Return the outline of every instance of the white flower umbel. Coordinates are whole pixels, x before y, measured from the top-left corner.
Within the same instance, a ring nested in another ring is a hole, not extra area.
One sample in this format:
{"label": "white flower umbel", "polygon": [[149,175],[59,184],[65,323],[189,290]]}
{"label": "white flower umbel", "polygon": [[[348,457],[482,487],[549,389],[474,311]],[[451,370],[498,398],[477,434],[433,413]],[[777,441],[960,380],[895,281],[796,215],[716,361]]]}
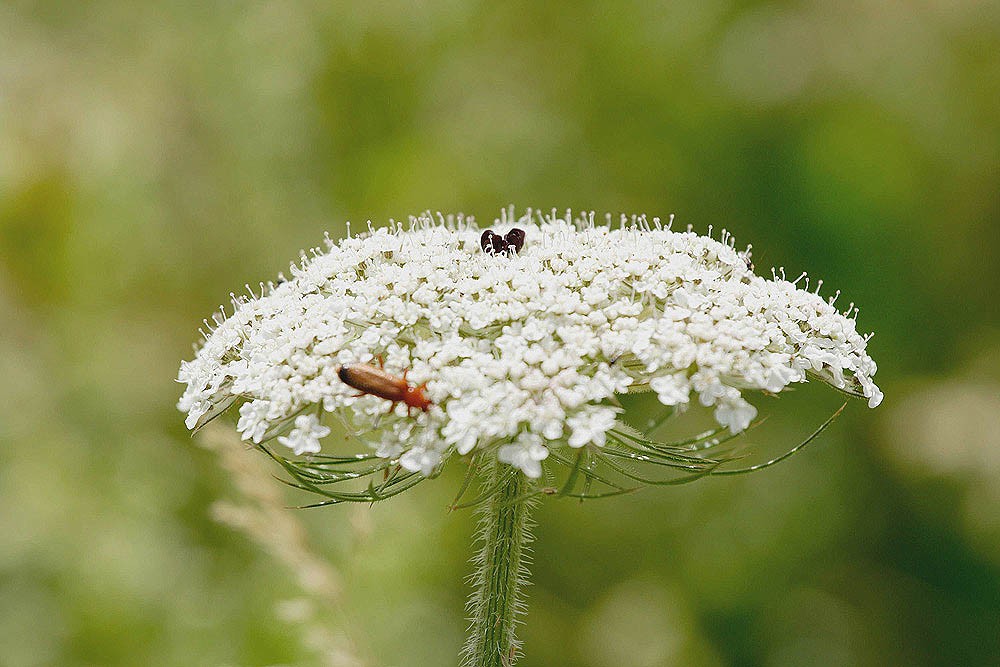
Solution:
{"label": "white flower umbel", "polygon": [[[178,404],[194,429],[236,401],[242,401],[238,429],[245,439],[258,444],[274,437],[298,454],[319,452],[328,413],[335,413],[359,430],[377,453],[423,475],[432,474],[449,455],[481,452],[539,478],[554,448],[602,447],[617,422],[616,394],[651,389],[664,405],[683,408],[693,399],[714,409],[716,420],[734,433],[747,428],[757,411],[744,397],[748,389],[775,393],[813,376],[878,406],[883,395],[872,380],[877,365],[866,353],[867,338],[857,334],[853,307],[840,313],[833,302],[777,275],[770,279],[756,276],[725,231],[718,240],[637,217],[617,225],[594,225],[593,216],[527,215],[517,220],[506,212],[492,227],[501,236],[515,226],[527,232],[522,250],[489,254],[480,247],[480,229],[463,217],[424,216],[335,242],[292,265],[289,279],[262,287],[260,294],[233,298],[234,313],[217,315],[194,359],[182,364],[178,380],[188,386]],[[388,415],[390,402],[373,395],[361,396],[337,377],[342,364],[375,363],[379,356],[389,372],[425,389],[430,410],[411,414],[401,403]]]}

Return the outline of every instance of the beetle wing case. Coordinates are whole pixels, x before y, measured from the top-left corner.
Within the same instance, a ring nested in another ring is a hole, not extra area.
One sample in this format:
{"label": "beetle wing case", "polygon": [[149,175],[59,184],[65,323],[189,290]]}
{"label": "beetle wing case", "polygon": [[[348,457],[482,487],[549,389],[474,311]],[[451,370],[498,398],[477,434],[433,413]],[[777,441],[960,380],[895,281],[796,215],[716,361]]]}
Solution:
{"label": "beetle wing case", "polygon": [[346,384],[362,392],[380,397],[394,402],[403,401],[405,397],[408,385],[405,380],[394,376],[379,368],[365,364],[343,365],[338,371],[339,378]]}

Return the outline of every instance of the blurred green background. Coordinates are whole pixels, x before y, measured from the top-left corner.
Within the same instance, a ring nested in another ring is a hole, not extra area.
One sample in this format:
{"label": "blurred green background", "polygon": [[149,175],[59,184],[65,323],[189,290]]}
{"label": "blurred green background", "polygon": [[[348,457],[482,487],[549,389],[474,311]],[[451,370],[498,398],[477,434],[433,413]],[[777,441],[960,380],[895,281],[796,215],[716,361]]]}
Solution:
{"label": "blurred green background", "polygon": [[[457,489],[460,470],[382,505],[295,511],[260,456],[233,444],[217,429],[191,440],[174,405],[181,388],[172,381],[202,319],[242,285],[272,278],[327,230],[339,237],[345,220],[383,222],[427,209],[464,212],[488,223],[505,204],[670,215],[701,230],[724,227],[753,247],[758,272],[807,270],[858,304],[887,400],[873,412],[857,401],[812,449],[767,472],[584,504],[546,501],[539,511],[524,665],[1000,665],[1000,233],[1000,4],[986,1],[729,2],[357,2],[46,2],[0,3],[0,661],[1,665],[449,665],[462,642],[472,516],[443,510]],[[764,458],[796,442],[840,404],[838,394],[810,386],[777,400],[754,399],[770,421],[747,439]]]}

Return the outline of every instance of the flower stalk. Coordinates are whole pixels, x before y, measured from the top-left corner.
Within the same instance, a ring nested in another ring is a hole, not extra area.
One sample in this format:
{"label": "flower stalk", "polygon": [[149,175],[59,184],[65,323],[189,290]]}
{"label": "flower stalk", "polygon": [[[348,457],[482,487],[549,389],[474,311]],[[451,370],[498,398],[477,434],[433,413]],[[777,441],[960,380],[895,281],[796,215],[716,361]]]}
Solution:
{"label": "flower stalk", "polygon": [[473,559],[475,570],[471,578],[474,589],[467,606],[470,623],[468,639],[463,651],[463,667],[510,667],[519,656],[520,643],[516,637],[516,626],[524,612],[523,589],[528,583],[531,501],[529,497],[530,480],[507,465],[493,459],[486,464],[485,488],[494,490],[481,506],[476,539],[480,549]]}

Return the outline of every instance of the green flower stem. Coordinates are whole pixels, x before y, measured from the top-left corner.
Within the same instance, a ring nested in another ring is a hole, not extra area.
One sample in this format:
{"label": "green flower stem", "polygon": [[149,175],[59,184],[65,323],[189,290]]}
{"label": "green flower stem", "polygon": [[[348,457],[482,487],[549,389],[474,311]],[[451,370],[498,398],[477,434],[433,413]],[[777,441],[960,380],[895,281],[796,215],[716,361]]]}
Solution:
{"label": "green flower stem", "polygon": [[531,503],[523,498],[530,488],[530,483],[521,472],[494,459],[486,464],[485,487],[490,495],[482,506],[477,533],[478,552],[473,561],[476,568],[471,579],[475,590],[469,600],[470,632],[463,654],[463,667],[510,667],[517,659],[520,645],[515,636],[515,628],[524,610],[522,591],[528,580],[528,545],[531,541],[529,516]]}

